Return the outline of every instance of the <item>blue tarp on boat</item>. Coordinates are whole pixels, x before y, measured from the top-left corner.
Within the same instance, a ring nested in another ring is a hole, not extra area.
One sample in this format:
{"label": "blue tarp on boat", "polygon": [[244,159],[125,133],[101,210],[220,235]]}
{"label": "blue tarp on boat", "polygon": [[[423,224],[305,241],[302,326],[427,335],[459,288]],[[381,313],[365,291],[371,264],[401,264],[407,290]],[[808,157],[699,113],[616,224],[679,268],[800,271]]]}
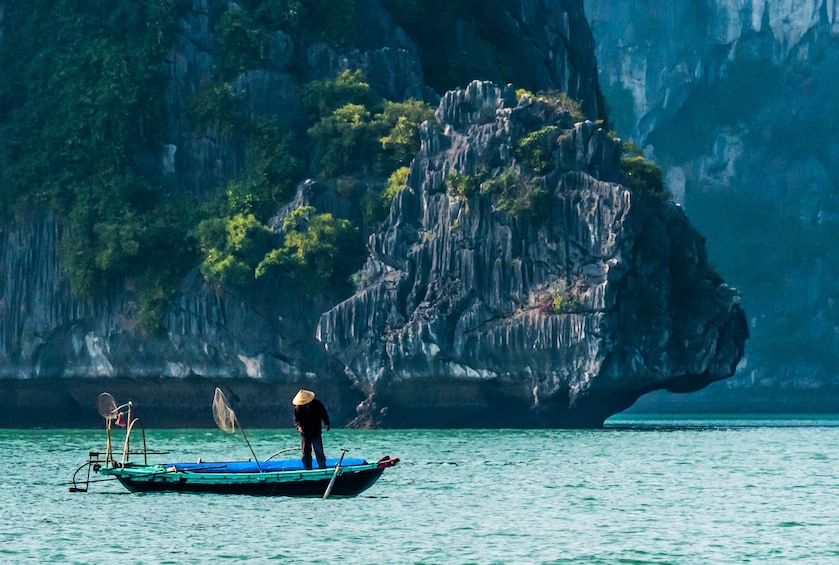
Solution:
{"label": "blue tarp on boat", "polygon": [[[170,463],[165,465],[167,469],[175,468],[179,471],[185,471],[211,473],[248,473],[267,472],[303,470],[303,465],[300,459],[293,460],[259,461],[259,468],[254,461],[220,462],[192,463]],[[362,459],[345,457],[341,463],[341,467],[367,464],[366,460]],[[326,460],[327,468],[334,468],[340,460],[336,458]],[[313,460],[313,468],[318,469],[317,462]]]}

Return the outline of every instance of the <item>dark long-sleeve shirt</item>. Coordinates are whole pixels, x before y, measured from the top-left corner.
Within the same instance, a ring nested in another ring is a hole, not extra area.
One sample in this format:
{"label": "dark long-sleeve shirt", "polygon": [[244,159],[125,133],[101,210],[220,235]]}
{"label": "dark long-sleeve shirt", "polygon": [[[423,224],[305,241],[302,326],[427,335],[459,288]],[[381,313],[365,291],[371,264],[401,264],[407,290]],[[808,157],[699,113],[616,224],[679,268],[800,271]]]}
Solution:
{"label": "dark long-sleeve shirt", "polygon": [[329,416],[323,403],[314,398],[310,403],[300,406],[294,406],[294,423],[296,428],[306,437],[312,438],[321,436],[322,432],[321,427],[321,421],[328,426],[330,426]]}

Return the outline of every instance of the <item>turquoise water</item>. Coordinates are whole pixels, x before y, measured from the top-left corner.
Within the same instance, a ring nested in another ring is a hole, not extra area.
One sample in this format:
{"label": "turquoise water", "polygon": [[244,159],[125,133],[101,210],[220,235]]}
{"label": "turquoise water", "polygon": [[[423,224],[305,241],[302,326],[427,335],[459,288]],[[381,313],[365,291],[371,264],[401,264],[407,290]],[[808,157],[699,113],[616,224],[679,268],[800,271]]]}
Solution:
{"label": "turquoise water", "polygon": [[[67,482],[90,450],[104,449],[104,431],[0,430],[0,562],[5,563],[508,563],[666,563],[681,564],[762,563],[839,563],[839,420],[820,418],[642,418],[637,416],[610,420],[613,429],[585,431],[533,430],[366,431],[334,430],[324,435],[329,457],[345,446],[352,456],[374,459],[390,453],[403,459],[362,496],[354,499],[292,499],[193,494],[128,494],[115,481],[92,484],[90,493],[70,493]],[[149,449],[169,450],[179,460],[246,458],[250,455],[240,436],[228,436],[217,430],[149,430]],[[247,434],[260,458],[297,443],[293,430],[253,430]]]}

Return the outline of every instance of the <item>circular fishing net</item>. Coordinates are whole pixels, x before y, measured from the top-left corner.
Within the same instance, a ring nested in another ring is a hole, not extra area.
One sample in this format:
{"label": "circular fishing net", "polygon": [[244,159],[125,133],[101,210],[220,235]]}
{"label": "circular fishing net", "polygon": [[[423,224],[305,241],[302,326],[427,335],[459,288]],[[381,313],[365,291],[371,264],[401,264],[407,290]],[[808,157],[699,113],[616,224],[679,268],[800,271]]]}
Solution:
{"label": "circular fishing net", "polygon": [[116,411],[117,405],[112,395],[106,392],[103,392],[98,396],[96,405],[99,413],[104,419],[114,419],[117,415]]}
{"label": "circular fishing net", "polygon": [[222,430],[228,433],[234,433],[236,418],[235,414],[222,391],[217,387],[215,391],[213,403],[213,417],[218,427]]}

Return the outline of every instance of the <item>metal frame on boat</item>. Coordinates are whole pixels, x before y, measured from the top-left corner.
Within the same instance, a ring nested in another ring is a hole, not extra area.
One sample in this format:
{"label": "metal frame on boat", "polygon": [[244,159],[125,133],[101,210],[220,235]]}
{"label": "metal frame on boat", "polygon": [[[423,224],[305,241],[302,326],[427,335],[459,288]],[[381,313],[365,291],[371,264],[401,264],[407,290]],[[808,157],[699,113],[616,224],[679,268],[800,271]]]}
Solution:
{"label": "metal frame on boat", "polygon": [[[97,401],[100,414],[105,418],[107,440],[105,452],[90,451],[86,462],[77,469],[73,476],[71,492],[87,492],[91,483],[107,480],[116,479],[131,492],[157,492],[166,491],[257,495],[266,496],[349,497],[356,496],[371,487],[387,468],[397,464],[400,459],[386,456],[373,463],[360,459],[344,459],[345,449],[339,459],[327,460],[325,468],[304,469],[301,460],[273,460],[281,451],[264,460],[234,461],[185,463],[149,463],[148,455],[166,455],[167,452],[149,451],[146,446],[145,430],[130,401],[118,407],[110,394],[104,392]],[[125,427],[125,436],[119,460],[112,447],[112,428],[114,424]],[[236,418],[219,388],[215,390],[214,415],[219,402],[231,417],[229,421],[234,422]],[[131,433],[138,425],[141,431],[143,451],[130,451]],[[142,463],[131,461],[131,456],[142,456]],[[91,471],[101,475],[103,479],[91,479]],[[80,473],[87,473],[82,479]]]}

